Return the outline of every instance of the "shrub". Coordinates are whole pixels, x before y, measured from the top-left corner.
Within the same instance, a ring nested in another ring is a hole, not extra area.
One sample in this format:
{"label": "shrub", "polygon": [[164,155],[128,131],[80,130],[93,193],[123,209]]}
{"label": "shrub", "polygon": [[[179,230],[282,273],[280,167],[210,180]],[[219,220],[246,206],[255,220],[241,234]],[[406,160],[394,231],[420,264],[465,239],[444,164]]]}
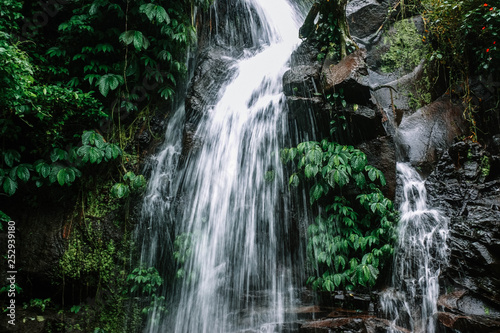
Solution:
{"label": "shrub", "polygon": [[317,289],[332,291],[337,288],[343,287],[349,290],[362,287],[370,287],[374,285],[385,262],[392,255],[394,237],[393,226],[396,220],[396,215],[392,202],[381,193],[379,186],[385,184],[385,178],[379,170],[367,164],[366,154],[350,146],[344,146],[324,139],[321,143],[312,141],[300,143],[296,148],[284,149],[281,155],[283,162],[294,161],[299,170],[290,177],[290,185],[297,186],[301,181],[308,185],[312,181],[309,193],[311,205],[318,204],[320,213],[314,223],[309,226],[307,251],[308,257],[315,269],[317,275],[309,277],[307,282]]}

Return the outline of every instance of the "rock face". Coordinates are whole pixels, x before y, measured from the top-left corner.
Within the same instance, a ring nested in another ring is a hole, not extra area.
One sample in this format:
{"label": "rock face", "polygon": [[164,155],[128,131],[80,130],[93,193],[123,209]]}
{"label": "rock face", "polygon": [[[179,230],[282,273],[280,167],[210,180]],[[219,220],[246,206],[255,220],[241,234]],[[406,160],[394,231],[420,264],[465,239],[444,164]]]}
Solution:
{"label": "rock face", "polygon": [[[305,41],[292,57],[293,66],[283,76],[284,92],[287,97],[287,103],[294,122],[292,127],[298,130],[298,137],[308,137],[304,133],[316,132],[321,137],[330,131],[332,120],[336,120],[339,126],[335,134],[338,142],[344,144],[357,144],[387,135],[383,124],[384,118],[383,114],[372,102],[369,83],[365,77],[368,73],[365,62],[366,52],[362,49],[356,51],[337,64],[333,64],[326,60],[322,66],[313,60],[314,54],[309,43]],[[325,95],[338,95],[334,101],[326,102]],[[306,65],[308,60],[313,62]],[[336,103],[335,107],[330,103]],[[343,106],[343,103],[351,104]],[[357,107],[352,107],[353,103]]]}
{"label": "rock face", "polygon": [[439,303],[452,314],[440,314],[439,317],[444,326],[468,332],[485,332],[500,331],[500,157],[495,149],[489,152],[476,143],[458,142],[445,151],[435,170],[426,181],[429,197],[434,207],[440,207],[450,219],[449,242],[450,257],[449,264],[441,278],[441,284],[452,290],[457,290],[454,296],[442,295]]}
{"label": "rock face", "polygon": [[327,93],[339,92],[342,88],[345,101],[348,103],[353,103],[363,105],[368,105],[372,104],[371,101],[369,82],[364,78],[368,75],[365,59],[366,59],[366,49],[359,49],[354,52],[343,59],[337,64],[330,64],[327,60],[323,66],[321,75],[324,80],[323,89]]}
{"label": "rock face", "polygon": [[388,8],[393,5],[395,1],[391,0],[354,0],[347,3],[346,14],[350,32],[354,36],[359,39],[368,37],[379,30],[386,20],[388,12]]}
{"label": "rock face", "polygon": [[428,105],[418,110],[414,113],[402,119],[397,131],[396,137],[403,160],[410,161],[415,165],[428,168],[436,163],[438,155],[438,151],[445,149],[453,142],[454,138],[465,133],[466,125],[462,115],[463,111],[461,106],[453,104],[449,99],[443,97]]}
{"label": "rock face", "polygon": [[365,152],[369,164],[374,166],[383,172],[386,178],[387,186],[383,188],[383,193],[393,201],[395,197],[397,181],[395,171],[396,160],[393,137],[388,136],[379,137],[370,141],[360,144],[358,148],[364,152]]}

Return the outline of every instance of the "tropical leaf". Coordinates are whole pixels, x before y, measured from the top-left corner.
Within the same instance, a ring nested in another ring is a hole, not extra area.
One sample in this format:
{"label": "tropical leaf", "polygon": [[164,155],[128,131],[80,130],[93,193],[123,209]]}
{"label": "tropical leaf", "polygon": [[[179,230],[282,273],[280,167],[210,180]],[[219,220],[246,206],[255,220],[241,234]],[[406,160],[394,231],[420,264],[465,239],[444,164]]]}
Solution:
{"label": "tropical leaf", "polygon": [[8,176],[4,178],[3,185],[4,192],[8,195],[11,196],[15,193],[18,187],[18,186],[17,182]]}
{"label": "tropical leaf", "polygon": [[18,178],[24,182],[28,181],[30,177],[30,172],[28,168],[28,165],[24,164],[18,165],[16,173]]}
{"label": "tropical leaf", "polygon": [[124,32],[119,36],[119,40],[125,44],[125,45],[129,45],[133,43],[134,47],[139,51],[142,49],[147,49],[149,46],[149,40],[144,36],[142,32],[135,30],[128,30]]}
{"label": "tropical leaf", "polygon": [[107,74],[100,77],[96,84],[99,88],[99,90],[103,96],[107,96],[110,90],[114,90],[121,84],[123,84],[123,77],[119,75],[115,74]]}
{"label": "tropical leaf", "polygon": [[111,194],[117,198],[123,198],[128,196],[130,192],[129,186],[122,183],[116,183],[111,189]]}
{"label": "tropical leaf", "polygon": [[139,13],[143,13],[147,16],[150,21],[155,21],[155,19],[157,23],[161,23],[165,22],[168,25],[170,22],[170,18],[166,10],[162,6],[154,4],[155,3],[147,3],[149,4],[144,4],[139,7]]}

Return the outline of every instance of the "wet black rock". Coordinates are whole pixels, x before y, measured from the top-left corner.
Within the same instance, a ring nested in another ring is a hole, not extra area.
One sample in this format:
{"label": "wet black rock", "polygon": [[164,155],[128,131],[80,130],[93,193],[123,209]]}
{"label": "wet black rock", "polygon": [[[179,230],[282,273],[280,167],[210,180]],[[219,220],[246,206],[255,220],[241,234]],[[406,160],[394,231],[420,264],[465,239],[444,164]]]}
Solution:
{"label": "wet black rock", "polygon": [[344,98],[347,103],[351,103],[368,106],[372,106],[373,102],[371,101],[370,86],[367,78],[368,72],[365,61],[366,57],[366,49],[359,49],[346,57],[336,64],[331,64],[327,61],[324,63],[321,74],[323,81],[323,88],[326,93],[340,92],[342,89]]}
{"label": "wet black rock", "polygon": [[396,187],[396,166],[395,168],[396,160],[395,147],[393,138],[389,136],[382,136],[367,142],[362,143],[358,148],[366,154],[367,156],[368,163],[382,171],[385,177],[387,184],[382,190],[385,195],[393,201],[395,197]]}
{"label": "wet black rock", "polygon": [[198,58],[198,64],[194,76],[191,81],[192,82],[186,98],[186,109],[188,121],[201,116],[203,111],[208,109],[217,102],[218,97],[217,93],[225,82],[235,73],[233,67],[235,60],[226,56],[226,52],[225,48],[213,47],[208,50],[201,52]]}
{"label": "wet black rock", "polygon": [[292,96],[305,97],[309,98],[314,96],[319,93],[318,88],[320,87],[319,82],[319,73],[317,67],[311,66],[300,65],[293,67],[284,74],[283,78],[283,82],[284,92],[286,96]]}
{"label": "wet black rock", "polygon": [[364,38],[369,36],[380,29],[386,21],[389,8],[394,4],[395,0],[354,0],[347,3],[346,14],[349,27],[350,33],[358,38]]}
{"label": "wet black rock", "polygon": [[440,319],[446,327],[469,332],[487,332],[500,331],[500,270],[500,174],[492,168],[493,162],[499,158],[476,143],[458,142],[446,150],[438,162],[435,170],[426,181],[429,199],[433,206],[438,207],[449,217],[449,238],[448,243],[450,254],[449,262],[441,277],[441,284],[448,289],[464,290],[468,297],[456,296],[462,303],[460,307],[449,310],[452,314],[439,314]]}
{"label": "wet black rock", "polygon": [[456,137],[465,133],[466,126],[463,114],[462,108],[459,104],[455,104],[446,97],[442,97],[434,102],[418,110],[414,113],[403,118],[398,128],[396,141],[400,147],[399,152],[402,156],[403,160],[409,161],[413,164],[427,171],[431,169],[439,156],[439,152],[449,147],[453,142]]}

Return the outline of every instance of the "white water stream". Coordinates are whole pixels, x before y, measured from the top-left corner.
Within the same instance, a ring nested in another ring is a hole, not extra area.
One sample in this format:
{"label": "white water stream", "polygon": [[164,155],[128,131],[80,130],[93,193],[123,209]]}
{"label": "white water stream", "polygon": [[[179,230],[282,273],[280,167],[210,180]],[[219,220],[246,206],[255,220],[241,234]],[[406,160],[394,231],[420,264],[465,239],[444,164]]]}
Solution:
{"label": "white water stream", "polygon": [[[278,332],[283,330],[286,309],[292,300],[291,258],[285,246],[288,222],[286,188],[278,151],[284,147],[287,130],[287,123],[282,90],[282,77],[287,68],[290,55],[299,42],[298,29],[301,22],[291,5],[285,0],[244,0],[250,18],[256,13],[260,22],[252,24],[251,32],[261,44],[244,52],[235,64],[236,75],[220,89],[217,105],[208,107],[196,130],[198,148],[191,151],[182,170],[177,170],[181,144],[181,130],[184,117],[183,110],[178,111],[170,122],[164,147],[153,161],[154,166],[143,208],[144,223],[139,233],[149,233],[148,237],[143,237],[141,261],[145,266],[156,266],[161,272],[174,267],[161,267],[164,256],[171,256],[172,240],[167,234],[187,235],[193,242],[184,268],[185,276],[179,293],[174,296],[180,300],[176,311],[155,319],[154,312],[148,324],[146,332]],[[181,202],[175,212],[172,208],[171,201],[176,197]]]}
{"label": "white water stream", "polygon": [[447,260],[447,253],[448,219],[437,210],[429,208],[427,204],[427,197],[424,180],[420,176],[412,167],[403,163],[397,163],[397,170],[403,187],[400,208],[400,221],[398,227],[398,242],[396,249],[392,278],[392,287],[382,295],[381,301],[383,309],[392,321],[392,326],[390,332],[401,332],[400,327],[416,333],[431,333],[436,332],[437,313],[437,301],[439,294],[439,276],[441,267],[445,267]]}

